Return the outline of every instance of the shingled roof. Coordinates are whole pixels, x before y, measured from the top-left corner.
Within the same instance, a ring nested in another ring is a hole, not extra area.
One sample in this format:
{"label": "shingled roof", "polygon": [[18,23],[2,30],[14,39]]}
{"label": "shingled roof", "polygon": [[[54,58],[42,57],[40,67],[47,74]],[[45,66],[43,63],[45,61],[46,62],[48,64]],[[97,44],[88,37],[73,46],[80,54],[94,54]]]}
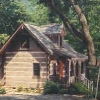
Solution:
{"label": "shingled roof", "polygon": [[30,24],[23,23],[23,24],[20,25],[20,26],[16,31],[9,39],[1,49],[0,52],[1,55],[2,53],[7,47],[11,41],[12,39],[17,33],[20,28],[24,27],[31,35],[32,36],[39,42],[48,53],[50,53],[51,56],[54,52],[68,57],[75,58],[86,58],[88,57],[84,55],[75,51],[71,46],[64,41],[63,42],[63,47],[61,48],[58,47],[54,45],[54,44],[45,34],[45,33],[48,34],[46,33],[50,34],[57,33],[57,34],[61,33],[62,27],[61,29],[61,25],[57,24],[54,24],[43,26],[38,27]]}
{"label": "shingled roof", "polygon": [[30,32],[32,36],[36,38],[45,48],[46,49],[52,54],[53,54],[52,48],[53,50],[55,47],[55,46],[51,40],[46,36],[42,33],[40,32],[35,28],[34,29],[34,25],[32,25],[24,23],[26,29]]}
{"label": "shingled roof", "polygon": [[36,36],[36,37],[44,46],[46,48],[51,52],[53,53],[53,51],[59,54],[65,55],[65,56],[73,58],[86,58],[88,57],[84,55],[75,51],[70,45],[63,40],[63,46],[64,47],[60,48],[54,45],[54,43],[46,36],[43,34],[57,34],[55,33],[60,34],[61,34],[62,28],[62,26],[58,24],[54,24],[39,26],[40,27],[28,24],[25,24],[24,22],[24,24],[29,31],[35,36]]}
{"label": "shingled roof", "polygon": [[36,28],[39,32],[46,34],[61,34],[63,26],[59,24],[55,23],[47,25],[37,26],[33,25],[35,29]]}
{"label": "shingled roof", "polygon": [[58,49],[59,48],[55,49],[55,51],[67,56],[73,58],[83,58],[87,59],[87,56],[84,55],[76,51],[67,43],[65,43],[67,42],[63,40],[63,47]]}

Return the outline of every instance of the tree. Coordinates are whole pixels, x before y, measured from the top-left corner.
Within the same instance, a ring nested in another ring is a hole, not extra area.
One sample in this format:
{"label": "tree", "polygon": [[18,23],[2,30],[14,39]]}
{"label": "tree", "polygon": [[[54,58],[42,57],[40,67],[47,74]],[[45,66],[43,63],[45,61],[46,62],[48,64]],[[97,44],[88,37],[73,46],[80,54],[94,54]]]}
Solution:
{"label": "tree", "polygon": [[21,0],[0,0],[0,33],[3,33],[12,34],[18,26],[19,24],[20,23],[24,21],[30,21],[31,20],[30,15],[25,8],[25,7],[24,3],[21,3]]}
{"label": "tree", "polygon": [[33,10],[32,17],[33,23],[37,25],[41,25],[49,23],[49,16],[48,18],[49,13],[49,9],[42,4],[38,5],[36,5]]}
{"label": "tree", "polygon": [[[45,3],[45,5],[52,9],[52,10],[56,12],[56,15],[57,13],[63,22],[65,26],[70,32],[71,33],[80,41],[83,42],[83,43],[86,47],[88,52],[89,62],[88,60],[90,66],[91,65],[96,65],[96,60],[95,49],[94,45],[93,40],[90,34],[89,29],[87,22],[86,17],[84,13],[80,7],[79,5],[81,5],[79,4],[84,1],[82,0],[81,1],[80,3],[79,1],[80,0],[66,0],[68,1],[64,0],[56,0],[58,1],[54,0],[40,0],[40,3]],[[78,17],[80,25],[81,25],[81,26],[80,30],[79,28],[77,29],[73,23],[70,23],[72,22],[68,19],[66,13],[68,9],[69,11],[69,9],[73,9]],[[66,10],[63,8],[67,8],[67,10]]]}
{"label": "tree", "polygon": [[4,34],[0,34],[0,46],[1,48],[3,44],[8,40],[9,36],[10,35]]}

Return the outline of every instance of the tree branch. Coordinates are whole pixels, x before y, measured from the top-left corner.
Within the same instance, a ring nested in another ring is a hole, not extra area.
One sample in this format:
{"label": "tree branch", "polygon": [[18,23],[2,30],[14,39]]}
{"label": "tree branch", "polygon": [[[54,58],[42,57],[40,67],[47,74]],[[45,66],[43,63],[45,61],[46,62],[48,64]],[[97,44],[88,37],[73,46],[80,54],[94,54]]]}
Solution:
{"label": "tree branch", "polygon": [[78,15],[80,21],[82,26],[82,30],[83,30],[86,44],[88,52],[89,62],[90,65],[95,65],[96,63],[96,58],[94,45],[91,35],[90,35],[88,26],[86,18],[84,14],[79,6],[75,1],[76,0],[69,0],[71,3],[74,9]]}
{"label": "tree branch", "polygon": [[84,37],[83,33],[76,29],[72,23],[67,19],[63,12],[56,7],[53,1],[54,0],[49,0],[49,2],[47,2],[47,4],[52,10],[53,8],[62,20],[65,26],[74,36],[75,37],[80,41],[83,42],[84,41]]}

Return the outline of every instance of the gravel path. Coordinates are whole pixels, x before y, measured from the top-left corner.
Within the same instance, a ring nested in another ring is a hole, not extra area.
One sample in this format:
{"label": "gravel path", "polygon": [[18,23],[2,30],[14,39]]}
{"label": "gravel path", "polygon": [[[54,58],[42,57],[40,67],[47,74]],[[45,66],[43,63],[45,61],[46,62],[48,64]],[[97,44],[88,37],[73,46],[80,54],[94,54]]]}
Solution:
{"label": "gravel path", "polygon": [[0,100],[82,100],[75,97],[67,95],[0,95]]}

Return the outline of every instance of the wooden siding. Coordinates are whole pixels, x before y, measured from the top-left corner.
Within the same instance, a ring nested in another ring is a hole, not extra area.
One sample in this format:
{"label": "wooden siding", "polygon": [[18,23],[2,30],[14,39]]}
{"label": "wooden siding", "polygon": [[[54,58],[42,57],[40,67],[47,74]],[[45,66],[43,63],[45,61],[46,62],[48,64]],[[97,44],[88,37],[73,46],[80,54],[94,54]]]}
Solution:
{"label": "wooden siding", "polygon": [[[21,51],[15,52],[16,51],[12,52],[6,52],[6,60],[5,65],[4,69],[5,67],[5,72],[6,86],[9,86],[14,87],[22,85],[22,86],[27,87],[42,87],[45,82],[46,81],[48,77],[47,66],[47,56],[46,52],[35,52],[29,51],[31,52],[27,51]],[[33,73],[33,63],[37,63],[35,62],[39,62],[41,66],[40,71],[40,76],[38,77],[34,76]]]}

